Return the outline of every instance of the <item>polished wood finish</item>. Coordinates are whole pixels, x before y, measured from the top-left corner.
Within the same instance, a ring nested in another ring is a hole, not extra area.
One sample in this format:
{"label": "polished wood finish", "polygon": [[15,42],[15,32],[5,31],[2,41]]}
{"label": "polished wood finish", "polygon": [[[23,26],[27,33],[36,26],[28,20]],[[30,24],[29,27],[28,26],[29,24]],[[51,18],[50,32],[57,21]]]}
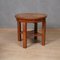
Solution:
{"label": "polished wood finish", "polygon": [[45,18],[42,22],[42,45],[44,46],[45,45],[45,41],[46,31],[46,22]]}
{"label": "polished wood finish", "polygon": [[[37,34],[37,28],[38,30],[37,26],[37,23],[34,23],[34,35]],[[35,43],[37,40],[37,36],[34,36]]]}
{"label": "polished wood finish", "polygon": [[[20,13],[15,15],[18,25],[17,23],[18,29],[18,41],[21,41],[21,21],[23,24],[23,48],[27,48],[27,23],[34,23],[34,39],[37,40],[37,36],[41,35],[42,37],[42,46],[46,45],[45,44],[45,40],[46,32],[46,19],[47,15],[46,14],[38,13]],[[37,24],[38,22],[42,22],[42,33],[40,35],[38,32]]]}
{"label": "polished wood finish", "polygon": [[27,48],[27,23],[23,23],[23,48]]}
{"label": "polished wood finish", "polygon": [[17,26],[18,32],[17,30],[18,34],[18,41],[21,41],[21,22],[18,22],[17,20]]}
{"label": "polished wood finish", "polygon": [[38,13],[18,13],[20,14],[16,14],[15,16],[17,20],[17,21],[21,22],[34,23],[35,23],[43,21],[41,20],[47,17],[47,15],[46,14]]}

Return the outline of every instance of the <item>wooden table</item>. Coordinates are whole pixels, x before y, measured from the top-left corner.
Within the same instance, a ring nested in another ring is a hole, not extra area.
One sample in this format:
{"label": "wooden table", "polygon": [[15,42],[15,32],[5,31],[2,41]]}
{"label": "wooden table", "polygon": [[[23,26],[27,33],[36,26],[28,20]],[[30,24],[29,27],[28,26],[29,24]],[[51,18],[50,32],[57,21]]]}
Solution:
{"label": "wooden table", "polygon": [[46,32],[46,19],[47,15],[42,13],[20,13],[15,15],[17,22],[18,35],[18,41],[21,41],[21,21],[23,24],[23,48],[27,48],[27,23],[34,23],[34,39],[37,39],[37,37],[39,34],[37,32],[37,24],[38,22],[42,22],[42,33],[40,34],[42,37],[42,46],[46,45],[45,44],[45,40]]}

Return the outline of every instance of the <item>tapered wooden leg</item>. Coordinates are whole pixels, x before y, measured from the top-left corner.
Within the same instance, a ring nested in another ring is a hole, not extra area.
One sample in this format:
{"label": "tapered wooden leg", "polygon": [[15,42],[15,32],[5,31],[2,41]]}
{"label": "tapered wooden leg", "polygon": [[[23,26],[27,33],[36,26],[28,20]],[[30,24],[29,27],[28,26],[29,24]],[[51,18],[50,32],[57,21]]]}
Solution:
{"label": "tapered wooden leg", "polygon": [[21,41],[21,23],[19,22],[17,22],[17,26],[18,32],[18,41]]}
{"label": "tapered wooden leg", "polygon": [[23,48],[27,48],[27,23],[23,23]]}
{"label": "tapered wooden leg", "polygon": [[42,22],[42,45],[44,46],[45,45],[45,41],[46,33],[46,22],[45,18]]}
{"label": "tapered wooden leg", "polygon": [[[34,34],[37,34],[37,23],[34,23]],[[35,43],[37,40],[37,36],[34,36]]]}

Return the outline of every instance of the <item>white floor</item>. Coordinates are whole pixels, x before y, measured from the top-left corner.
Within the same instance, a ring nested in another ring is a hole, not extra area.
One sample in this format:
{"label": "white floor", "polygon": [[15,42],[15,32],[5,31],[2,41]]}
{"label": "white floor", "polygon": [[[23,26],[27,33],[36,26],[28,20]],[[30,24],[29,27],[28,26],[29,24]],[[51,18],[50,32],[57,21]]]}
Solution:
{"label": "white floor", "polygon": [[31,36],[27,36],[29,37],[28,40],[28,45],[27,43],[28,47],[26,49],[22,48],[22,42],[21,40],[20,45],[17,41],[17,33],[16,29],[0,29],[0,60],[60,60],[60,29],[47,29],[46,38],[46,45],[44,46],[41,45],[41,37],[38,37],[38,42],[37,43],[33,43],[33,40],[30,38],[34,38],[30,35]]}

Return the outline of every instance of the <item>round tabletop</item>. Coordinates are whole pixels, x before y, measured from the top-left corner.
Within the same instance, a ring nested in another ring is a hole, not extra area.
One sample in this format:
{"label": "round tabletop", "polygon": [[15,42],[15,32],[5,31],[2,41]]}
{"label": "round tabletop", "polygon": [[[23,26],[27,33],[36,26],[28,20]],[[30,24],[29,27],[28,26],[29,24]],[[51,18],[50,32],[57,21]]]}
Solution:
{"label": "round tabletop", "polygon": [[42,13],[19,13],[15,15],[16,19],[22,21],[22,20],[29,21],[27,20],[31,21],[34,20],[34,21],[42,19],[47,17],[47,15]]}

